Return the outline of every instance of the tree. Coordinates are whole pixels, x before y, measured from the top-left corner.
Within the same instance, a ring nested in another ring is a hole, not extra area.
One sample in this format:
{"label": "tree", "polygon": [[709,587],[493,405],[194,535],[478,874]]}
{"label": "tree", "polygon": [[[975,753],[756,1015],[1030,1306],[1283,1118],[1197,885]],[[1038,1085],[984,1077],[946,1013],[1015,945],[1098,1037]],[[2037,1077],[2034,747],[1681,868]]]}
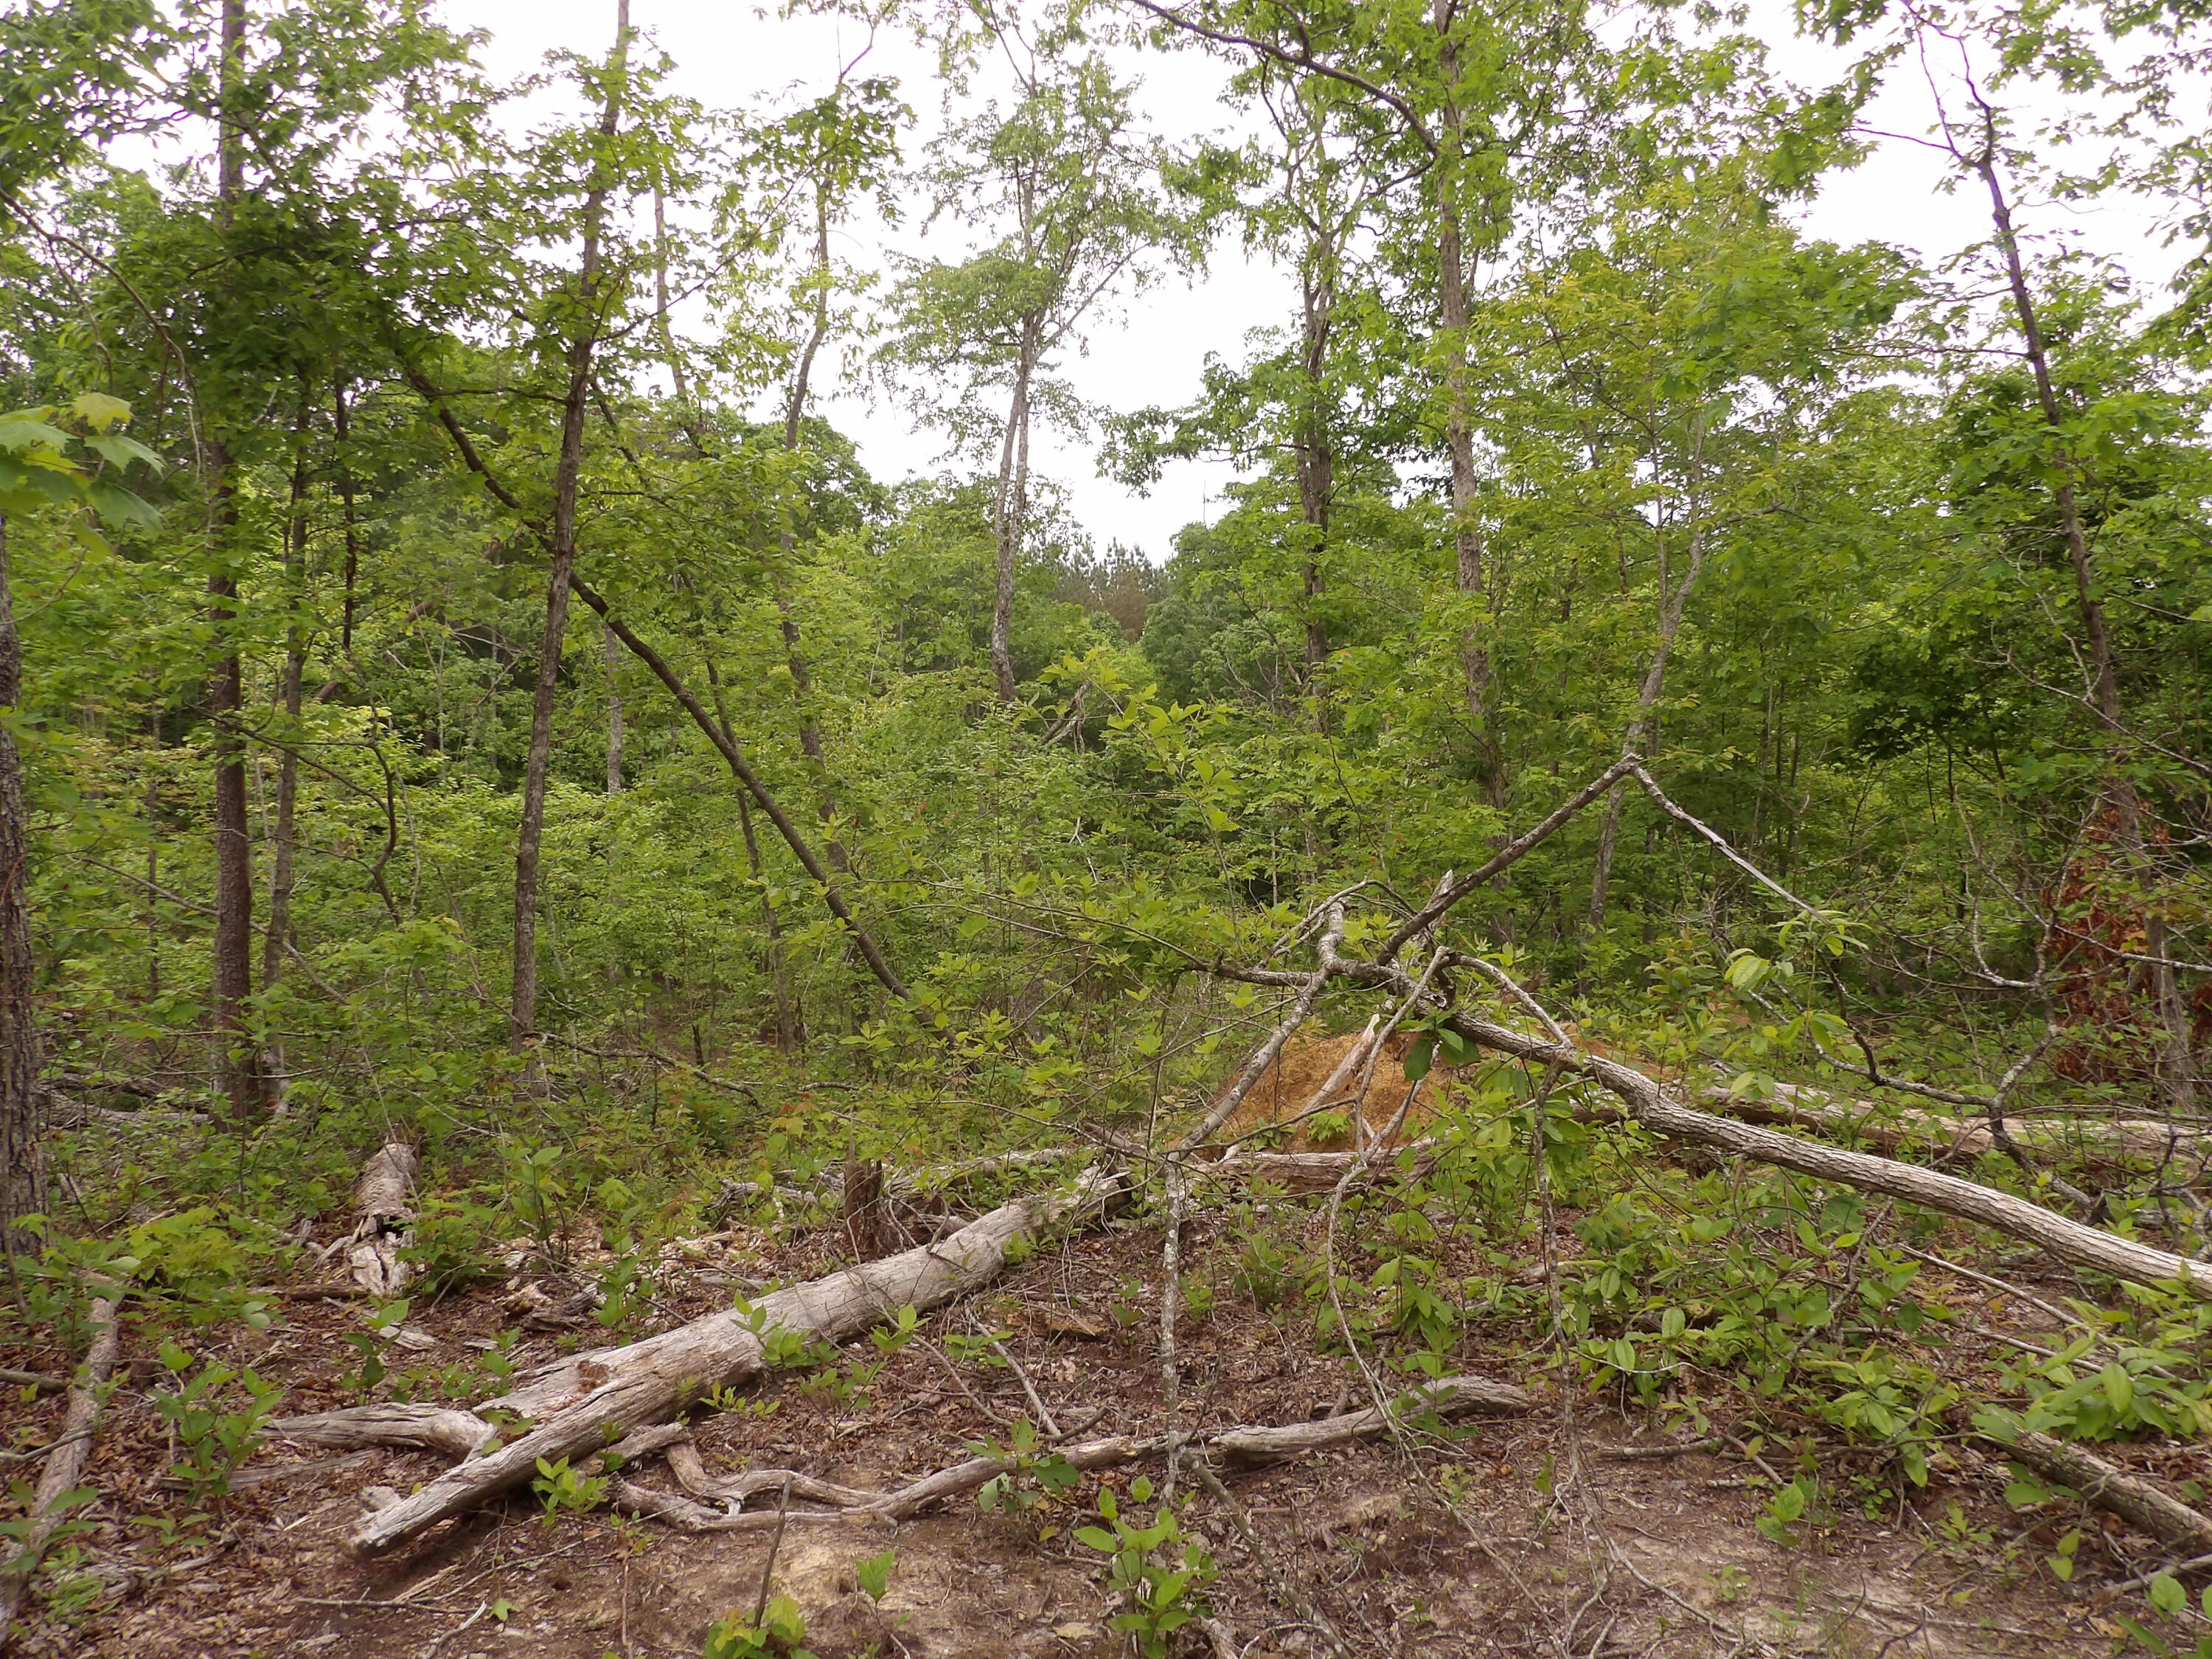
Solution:
{"label": "tree", "polygon": [[[1048,35],[1034,41],[1017,20],[987,7],[977,12],[982,33],[1004,55],[1015,83],[1012,101],[952,122],[934,147],[927,177],[939,216],[957,210],[965,222],[991,227],[996,238],[963,261],[921,264],[896,295],[898,319],[886,360],[935,384],[914,402],[920,417],[948,431],[957,453],[997,453],[991,510],[996,565],[989,650],[997,700],[1010,706],[1019,694],[1010,643],[1017,576],[1031,520],[1030,433],[1039,420],[1079,430],[1085,418],[1071,389],[1053,373],[1058,355],[1080,345],[1085,327],[1122,291],[1139,288],[1158,273],[1147,259],[1156,250],[1186,262],[1195,257],[1201,227],[1193,214],[1176,210],[1157,182],[1168,154],[1134,129],[1128,87],[1117,83],[1102,55]],[[958,388],[948,399],[936,387],[947,381]]]}

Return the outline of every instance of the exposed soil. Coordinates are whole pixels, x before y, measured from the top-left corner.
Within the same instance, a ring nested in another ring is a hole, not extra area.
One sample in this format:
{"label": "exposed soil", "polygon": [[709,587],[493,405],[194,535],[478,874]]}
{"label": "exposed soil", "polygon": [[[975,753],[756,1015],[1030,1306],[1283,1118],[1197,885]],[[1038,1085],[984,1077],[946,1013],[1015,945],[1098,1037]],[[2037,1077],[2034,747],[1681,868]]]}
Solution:
{"label": "exposed soil", "polygon": [[[1926,1489],[1901,1497],[1827,1443],[1818,1455],[1832,1507],[1808,1516],[1787,1544],[1761,1535],[1765,1480],[1734,1450],[1620,1459],[1619,1448],[1665,1446],[1664,1430],[1577,1392],[1570,1416],[1552,1379],[1477,1332],[1455,1364],[1531,1389],[1540,1409],[1411,1447],[1378,1443],[1230,1480],[1294,1593],[1257,1561],[1217,1503],[1186,1482],[1178,1507],[1217,1561],[1214,1651],[1260,1657],[1328,1652],[1296,1601],[1319,1609],[1355,1655],[1562,1654],[2105,1655],[2112,1650],[2111,1586],[2160,1558],[2084,1510],[2040,1521],[2005,1506],[2003,1468],[1958,1447]],[[161,1478],[173,1459],[146,1395],[158,1378],[137,1335],[88,1477],[101,1493],[82,1564],[102,1585],[70,1621],[34,1624],[20,1650],[32,1655],[416,1656],[698,1655],[711,1621],[753,1604],[770,1545],[763,1533],[686,1536],[600,1513],[544,1517],[526,1492],[442,1531],[403,1558],[362,1565],[342,1548],[368,1486],[408,1487],[436,1472],[432,1455],[381,1451],[317,1456],[272,1442],[245,1469],[220,1512],[196,1523]],[[790,1372],[696,1429],[709,1468],[789,1468],[858,1486],[889,1486],[955,1462],[1029,1410],[1013,1374],[949,1358],[945,1337],[996,1328],[1065,1428],[1099,1435],[1164,1426],[1158,1344],[1159,1228],[1145,1223],[1070,1240],[965,1307],[946,1310],[851,1399]],[[818,1659],[870,1652],[973,1659],[1119,1654],[1096,1553],[1073,1535],[1092,1518],[1099,1486],[1087,1480],[1068,1498],[1012,1516],[959,1507],[896,1527],[793,1519],[776,1551],[773,1582],[802,1605]],[[1260,1309],[1230,1281],[1241,1240],[1214,1214],[1187,1231],[1190,1280],[1214,1292],[1210,1312],[1183,1325],[1183,1427],[1299,1421],[1364,1399],[1346,1360],[1316,1352],[1310,1310]],[[222,1332],[198,1346],[285,1385],[289,1413],[345,1405],[357,1306],[304,1298],[272,1334]],[[481,1399],[497,1391],[471,1348],[516,1322],[514,1290],[495,1286],[415,1308],[389,1357],[398,1386],[417,1398]],[[702,1313],[760,1279],[806,1276],[834,1263],[834,1233],[787,1245],[743,1231],[671,1255],[644,1328]],[[8,1403],[12,1442],[44,1444],[62,1410],[55,1396]],[[2204,1469],[2193,1450],[2108,1448],[2172,1480]],[[896,1559],[880,1607],[859,1592],[856,1565],[890,1548]],[[2042,1565],[2061,1531],[2086,1530],[2071,1585]],[[605,1335],[590,1322],[578,1336],[528,1338],[520,1363]],[[67,1357],[52,1347],[9,1352],[5,1364],[56,1371]],[[1763,1455],[1786,1474],[1796,1449],[1771,1443]],[[642,1462],[632,1476],[665,1486],[665,1470]]]}

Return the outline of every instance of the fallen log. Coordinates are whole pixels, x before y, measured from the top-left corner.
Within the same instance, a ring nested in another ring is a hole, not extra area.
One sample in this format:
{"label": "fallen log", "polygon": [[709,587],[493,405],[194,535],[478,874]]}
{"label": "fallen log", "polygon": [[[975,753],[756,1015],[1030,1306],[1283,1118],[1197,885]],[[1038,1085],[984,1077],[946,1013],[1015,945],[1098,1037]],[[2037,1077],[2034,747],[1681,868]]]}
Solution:
{"label": "fallen log", "polygon": [[1104,1208],[1126,1190],[1120,1176],[1093,1172],[1060,1193],[1016,1200],[988,1213],[946,1239],[772,1293],[752,1308],[725,1310],[635,1344],[579,1354],[535,1372],[519,1388],[488,1405],[537,1419],[536,1425],[516,1439],[458,1466],[397,1503],[362,1518],[349,1542],[362,1554],[379,1554],[532,1477],[540,1459],[574,1458],[598,1452],[626,1432],[672,1418],[699,1397],[757,1375],[764,1363],[764,1336],[780,1330],[830,1341],[847,1340],[908,1304],[923,1311],[954,1299],[996,1278],[1014,1241]]}
{"label": "fallen log", "polygon": [[360,1219],[345,1242],[347,1258],[354,1279],[371,1296],[398,1296],[411,1275],[411,1266],[401,1259],[401,1252],[412,1243],[413,1193],[419,1170],[419,1157],[410,1145],[395,1141],[382,1146],[365,1164],[356,1190],[356,1206]]}
{"label": "fallen log", "polygon": [[461,1460],[475,1455],[496,1432],[493,1425],[472,1412],[456,1407],[386,1402],[276,1419],[266,1424],[266,1432],[277,1437],[347,1449],[384,1446],[440,1451]]}
{"label": "fallen log", "polygon": [[[1984,1115],[1954,1115],[1845,1099],[1808,1085],[1781,1083],[1771,1101],[1735,1100],[1720,1088],[1703,1092],[1700,1103],[1746,1121],[1852,1136],[1889,1154],[1923,1150],[1942,1163],[1972,1164],[1997,1148],[1995,1134]],[[2199,1133],[2145,1119],[2075,1121],[2014,1115],[2008,1120],[2008,1133],[2021,1148],[2049,1156],[2070,1158],[2094,1168],[2121,1172],[2155,1167],[2178,1157],[2201,1165],[2212,1155],[2212,1141]]]}
{"label": "fallen log", "polygon": [[14,1620],[45,1549],[65,1516],[59,1500],[77,1487],[89,1459],[108,1380],[113,1370],[120,1346],[118,1298],[104,1297],[93,1300],[89,1311],[91,1338],[85,1361],[71,1383],[61,1431],[52,1444],[27,1511],[28,1526],[16,1556],[0,1574],[0,1654],[9,1647]]}
{"label": "fallen log", "polygon": [[[1354,1152],[1271,1152],[1239,1147],[1213,1164],[1194,1164],[1189,1170],[1194,1180],[1240,1180],[1276,1186],[1292,1193],[1332,1191],[1363,1154]],[[1398,1176],[1400,1155],[1413,1152],[1421,1160],[1413,1167],[1423,1172],[1443,1147],[1441,1141],[1425,1139],[1393,1148],[1370,1162],[1363,1179],[1377,1181]]]}
{"label": "fallen log", "polygon": [[1079,1146],[1066,1146],[977,1156],[942,1164],[918,1166],[893,1173],[887,1181],[887,1191],[898,1195],[940,1193],[984,1177],[1019,1170],[1048,1167],[1088,1155],[1090,1149]]}
{"label": "fallen log", "polygon": [[1887,1158],[1844,1150],[1703,1112],[1683,1104],[1658,1082],[1637,1068],[1578,1047],[1456,1012],[1446,1022],[1461,1037],[1484,1048],[1588,1079],[1619,1097],[1637,1123],[1662,1135],[1747,1158],[1827,1182],[1903,1200],[2032,1242],[2063,1261],[2142,1285],[2177,1282],[2199,1299],[2212,1301],[2212,1262],[2185,1256],[2085,1224],[2027,1200],[1954,1176]]}
{"label": "fallen log", "polygon": [[1313,1421],[1274,1427],[1248,1427],[1228,1430],[1211,1437],[1205,1444],[1232,1463],[1258,1465],[1332,1449],[1384,1433],[1408,1416],[1427,1409],[1447,1414],[1477,1413],[1508,1414],[1528,1411],[1534,1406],[1532,1397],[1517,1387],[1469,1375],[1442,1379],[1431,1389],[1395,1406],[1389,1414],[1376,1406]]}
{"label": "fallen log", "polygon": [[2070,1489],[2086,1501],[2118,1516],[2148,1536],[2194,1554],[2212,1553],[2212,1520],[2150,1482],[2082,1448],[2034,1431],[1996,1432],[1977,1428],[1976,1437],[2051,1482]]}
{"label": "fallen log", "polygon": [[[1383,1434],[1424,1414],[1517,1413],[1533,1408],[1532,1396],[1517,1388],[1475,1376],[1441,1378],[1384,1411],[1373,1407],[1314,1421],[1280,1425],[1241,1425],[1208,1436],[1117,1436],[1064,1446],[1055,1454],[1079,1471],[1091,1472],[1164,1455],[1173,1447],[1218,1455],[1229,1463],[1255,1466],[1342,1447]],[[720,1483],[694,1476],[674,1464],[679,1482],[705,1496],[781,1491],[831,1506],[814,1511],[787,1508],[720,1514],[684,1498],[625,1482],[610,1491],[617,1504],[695,1532],[765,1530],[789,1520],[836,1520],[858,1524],[896,1522],[911,1518],[935,1504],[975,1491],[1018,1467],[1015,1459],[981,1455],[953,1465],[888,1492],[872,1492],[833,1486],[788,1470],[758,1470]]]}

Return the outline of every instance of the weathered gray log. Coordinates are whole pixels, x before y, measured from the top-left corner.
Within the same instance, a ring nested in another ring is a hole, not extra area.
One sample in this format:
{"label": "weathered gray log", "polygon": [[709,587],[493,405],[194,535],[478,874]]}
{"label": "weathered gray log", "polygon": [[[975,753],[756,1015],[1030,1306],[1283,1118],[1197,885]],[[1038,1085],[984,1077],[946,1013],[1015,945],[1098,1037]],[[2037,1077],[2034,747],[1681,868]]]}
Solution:
{"label": "weathered gray log", "polygon": [[584,1352],[541,1370],[492,1405],[538,1419],[536,1427],[508,1443],[453,1468],[397,1504],[364,1518],[352,1536],[352,1547],[363,1554],[380,1553],[532,1477],[539,1459],[575,1458],[600,1450],[620,1434],[670,1418],[710,1391],[749,1379],[763,1368],[764,1334],[779,1330],[836,1342],[858,1334],[906,1305],[927,1310],[965,1294],[998,1276],[1012,1243],[1067,1219],[1101,1211],[1122,1188],[1120,1177],[1093,1172],[1060,1193],[1024,1199],[1000,1207],[945,1240],[773,1293],[749,1311],[724,1310],[628,1346]]}
{"label": "weathered gray log", "polygon": [[457,1458],[471,1457],[496,1432],[491,1424],[471,1412],[456,1407],[389,1402],[368,1405],[271,1420],[266,1431],[277,1437],[343,1448],[391,1446],[440,1451]]}
{"label": "weathered gray log", "polygon": [[1608,1057],[1464,1013],[1454,1013],[1447,1022],[1457,1034],[1483,1048],[1588,1078],[1620,1098],[1638,1123],[1661,1134],[1744,1157],[1821,1180],[1903,1200],[2032,1242],[2067,1263],[2140,1285],[2178,1283],[2197,1298],[2212,1301],[2212,1262],[2185,1256],[2075,1221],[2043,1206],[1977,1182],[1894,1159],[1839,1149],[1686,1107],[1654,1078]]}
{"label": "weathered gray log", "polygon": [[410,1265],[401,1259],[401,1252],[412,1243],[413,1195],[419,1169],[419,1157],[410,1145],[394,1141],[381,1147],[365,1164],[356,1190],[356,1206],[360,1218],[348,1243],[347,1257],[353,1277],[371,1296],[398,1296],[411,1275]]}
{"label": "weathered gray log", "polygon": [[14,1620],[44,1548],[65,1516],[54,1507],[62,1496],[78,1486],[89,1457],[106,1390],[103,1387],[113,1371],[120,1345],[117,1299],[95,1298],[88,1309],[91,1340],[85,1360],[71,1385],[61,1431],[52,1443],[27,1511],[30,1527],[10,1569],[0,1572],[0,1653],[8,1648]]}
{"label": "weathered gray log", "polygon": [[942,1164],[921,1166],[895,1172],[887,1179],[887,1190],[896,1195],[942,1192],[980,1178],[1018,1170],[1047,1167],[1087,1155],[1090,1149],[1077,1145],[982,1155]]}
{"label": "weathered gray log", "polygon": [[[1192,1164],[1189,1172],[1194,1182],[1238,1180],[1277,1186],[1291,1193],[1331,1191],[1362,1156],[1352,1151],[1294,1153],[1264,1152],[1239,1147],[1213,1164]],[[1408,1152],[1425,1158],[1442,1146],[1440,1142],[1424,1139],[1377,1154],[1370,1162],[1363,1179],[1376,1182],[1397,1177],[1399,1156]]]}
{"label": "weathered gray log", "polygon": [[1230,1462],[1250,1464],[1274,1462],[1337,1448],[1384,1433],[1393,1425],[1429,1410],[1445,1416],[1477,1413],[1510,1414],[1533,1409],[1534,1398],[1517,1387],[1471,1375],[1441,1379],[1416,1395],[1395,1404],[1389,1415],[1373,1407],[1321,1419],[1276,1427],[1237,1428],[1212,1436],[1206,1443]]}
{"label": "weathered gray log", "polygon": [[[1836,1134],[1850,1133],[1888,1153],[1923,1149],[1940,1162],[1971,1164],[1996,1149],[1995,1135],[1984,1115],[1949,1115],[1845,1098],[1811,1086],[1782,1083],[1771,1101],[1732,1100],[1721,1088],[1706,1090],[1699,1101],[1728,1116]],[[2061,1120],[2013,1115],[2007,1125],[2013,1139],[2024,1148],[2112,1170],[2154,1167],[2173,1157],[2201,1162],[2212,1152],[2212,1141],[2196,1130],[2175,1129],[2150,1119]]]}
{"label": "weathered gray log", "polygon": [[1978,1437],[2049,1480],[2073,1490],[2090,1504],[2114,1513],[2150,1537],[2193,1553],[2212,1553],[2212,1520],[2147,1480],[2080,1447],[2034,1431],[2001,1437],[1984,1433]]}

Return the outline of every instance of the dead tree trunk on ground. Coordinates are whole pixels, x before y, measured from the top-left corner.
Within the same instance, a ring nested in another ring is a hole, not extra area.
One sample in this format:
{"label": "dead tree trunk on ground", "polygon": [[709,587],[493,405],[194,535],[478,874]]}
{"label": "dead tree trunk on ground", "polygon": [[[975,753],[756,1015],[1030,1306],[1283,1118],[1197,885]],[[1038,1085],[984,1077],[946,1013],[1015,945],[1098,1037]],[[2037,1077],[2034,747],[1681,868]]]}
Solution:
{"label": "dead tree trunk on ground", "polygon": [[[352,1537],[352,1547],[365,1556],[382,1553],[532,1478],[542,1459],[578,1458],[607,1446],[609,1425],[626,1430],[665,1420],[710,1391],[748,1380],[763,1368],[765,1335],[785,1330],[832,1342],[854,1337],[906,1305],[927,1311],[995,1279],[1014,1240],[1102,1209],[1121,1191],[1119,1177],[1093,1175],[1059,1194],[1017,1200],[988,1214],[945,1240],[772,1293],[750,1310],[726,1310],[635,1344],[573,1356],[534,1375],[489,1406],[532,1417],[538,1426],[510,1443],[453,1468],[412,1494],[363,1518]],[[379,1437],[363,1432],[359,1443],[376,1443]]]}
{"label": "dead tree trunk on ground", "polygon": [[14,1565],[0,1575],[0,1653],[8,1648],[11,1626],[45,1547],[64,1516],[56,1506],[62,1497],[77,1486],[88,1462],[106,1391],[119,1349],[118,1301],[98,1297],[89,1306],[92,1339],[84,1365],[72,1385],[60,1435],[53,1441],[28,1510],[29,1527]]}

